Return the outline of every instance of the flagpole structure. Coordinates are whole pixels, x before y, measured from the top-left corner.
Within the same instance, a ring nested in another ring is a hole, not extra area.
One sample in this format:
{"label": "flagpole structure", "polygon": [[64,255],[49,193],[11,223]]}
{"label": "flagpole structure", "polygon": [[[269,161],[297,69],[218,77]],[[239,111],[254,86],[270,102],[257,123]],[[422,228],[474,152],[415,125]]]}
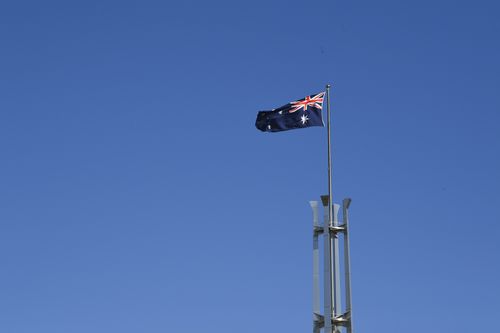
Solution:
{"label": "flagpole structure", "polygon": [[[341,205],[333,204],[332,179],[331,134],[330,85],[326,85],[327,113],[328,167],[328,195],[321,195],[324,214],[324,222],[322,228],[319,224],[318,217],[318,201],[309,202],[313,211],[313,333],[320,333],[321,329],[326,333],[340,333],[343,328],[349,333],[353,333],[352,316],[352,311],[350,255],[348,229],[348,210],[351,202],[349,198],[343,200],[342,205],[343,219],[341,225],[337,216]],[[319,272],[320,268],[319,251],[319,237],[323,233],[323,314],[320,313],[320,281]],[[343,244],[343,263],[340,262],[340,236],[342,236]],[[342,263],[344,275],[344,291],[341,290],[341,267]],[[344,310],[341,304],[344,297]]]}
{"label": "flagpole structure", "polygon": [[[330,89],[331,85],[327,83],[326,88],[327,110],[327,137],[328,141],[327,145],[328,149],[328,199],[331,204],[333,202],[332,183],[332,169],[331,146],[331,121],[330,98]],[[333,213],[332,206],[330,203],[329,208],[329,224],[332,225],[333,219]]]}

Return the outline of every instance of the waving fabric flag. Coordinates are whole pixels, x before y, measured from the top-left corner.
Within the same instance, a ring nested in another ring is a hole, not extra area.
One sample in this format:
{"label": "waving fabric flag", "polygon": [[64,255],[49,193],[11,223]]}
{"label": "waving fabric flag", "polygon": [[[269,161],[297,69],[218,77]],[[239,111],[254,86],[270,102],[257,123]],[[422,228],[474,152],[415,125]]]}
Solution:
{"label": "waving fabric flag", "polygon": [[306,96],[305,98],[295,101],[289,103],[276,109],[269,111],[259,111],[257,117],[255,126],[260,130],[266,132],[276,132],[308,127],[315,126],[324,126],[322,118],[322,108],[325,92],[318,93],[320,94]]}

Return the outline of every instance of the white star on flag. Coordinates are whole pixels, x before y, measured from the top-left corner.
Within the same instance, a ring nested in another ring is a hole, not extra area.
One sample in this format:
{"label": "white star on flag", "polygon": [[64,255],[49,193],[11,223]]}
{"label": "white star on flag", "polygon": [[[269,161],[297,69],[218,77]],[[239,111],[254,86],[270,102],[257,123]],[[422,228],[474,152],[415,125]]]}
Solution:
{"label": "white star on flag", "polygon": [[306,116],[305,114],[301,116],[301,121],[304,126],[309,119],[307,116],[307,114]]}

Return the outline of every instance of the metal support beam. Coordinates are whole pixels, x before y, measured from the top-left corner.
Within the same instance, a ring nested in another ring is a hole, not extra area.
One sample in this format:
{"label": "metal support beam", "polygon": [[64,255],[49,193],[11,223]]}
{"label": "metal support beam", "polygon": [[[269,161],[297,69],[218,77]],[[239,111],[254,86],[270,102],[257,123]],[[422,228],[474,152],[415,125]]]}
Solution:
{"label": "metal support beam", "polygon": [[[340,207],[339,205],[335,204],[329,207],[329,196],[325,195],[321,197],[324,210],[324,222],[323,227],[319,226],[318,217],[318,202],[314,201],[309,202],[313,211],[313,333],[320,333],[321,328],[324,328],[324,333],[339,333],[342,327],[346,328],[347,333],[353,333],[352,316],[352,311],[350,255],[349,242],[349,227],[348,208],[352,199],[344,199],[342,203],[343,220],[341,225],[337,217]],[[324,310],[322,315],[320,311],[319,244],[319,236],[321,233],[324,237],[324,252],[323,256],[324,261],[323,268],[324,273],[323,296],[323,304]],[[344,282],[345,290],[341,291],[341,266],[343,267],[344,275]],[[343,262],[341,262],[339,247],[342,239],[343,241]],[[345,310],[342,309],[342,300],[344,298]],[[341,233],[344,238],[339,238]]]}
{"label": "metal support beam", "polygon": [[329,196],[321,196],[322,201],[324,208],[324,277],[324,333],[333,333],[332,320],[332,313],[333,315],[332,306],[332,263],[331,250],[332,244],[331,239],[330,226],[331,228],[330,219]]}
{"label": "metal support beam", "polygon": [[320,333],[320,326],[318,325],[319,317],[321,312],[320,305],[320,292],[319,259],[319,242],[318,238],[319,234],[317,230],[318,230],[319,226],[318,213],[318,201],[310,201],[310,205],[312,209],[313,213],[313,297],[312,301],[313,311],[313,333]]}
{"label": "metal support beam", "polygon": [[[334,304],[333,311],[333,316],[336,317],[342,314],[341,305],[341,295],[340,272],[340,267],[339,240],[338,236],[330,231],[332,240],[332,244],[333,248],[332,250],[333,260],[333,289]],[[339,226],[338,216],[338,212],[340,207],[338,204],[333,204],[333,213],[334,211],[333,220],[333,226],[334,228]]]}
{"label": "metal support beam", "polygon": [[346,312],[349,316],[349,324],[347,327],[347,333],[353,333],[352,312],[351,280],[350,256],[349,235],[349,220],[348,211],[351,201],[350,197],[343,200],[343,223],[345,227],[344,236],[344,264],[345,282],[344,280],[345,288],[345,292]]}

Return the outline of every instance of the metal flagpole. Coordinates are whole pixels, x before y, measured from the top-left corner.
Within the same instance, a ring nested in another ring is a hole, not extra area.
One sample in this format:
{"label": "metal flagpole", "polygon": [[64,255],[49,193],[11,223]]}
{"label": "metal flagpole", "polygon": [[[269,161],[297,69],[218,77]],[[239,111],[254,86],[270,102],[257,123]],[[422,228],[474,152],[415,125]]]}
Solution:
{"label": "metal flagpole", "polygon": [[[348,208],[352,199],[344,199],[342,207],[343,211],[343,224],[341,224],[337,217],[340,206],[333,203],[332,182],[332,161],[330,92],[331,85],[327,84],[325,94],[327,109],[328,166],[328,195],[321,195],[324,217],[324,223],[321,227],[318,222],[318,209],[316,200],[310,202],[313,213],[313,333],[320,333],[320,329],[324,328],[324,333],[339,333],[344,329],[349,333],[353,333],[352,314],[351,279],[348,221]],[[324,310],[323,315],[319,314],[320,301],[319,290],[319,259],[318,236],[322,233],[324,237],[323,247],[324,251],[323,255],[324,265],[323,306]],[[343,250],[344,285],[345,289],[343,294],[341,279],[340,241],[339,236],[343,234]],[[345,312],[342,308],[342,300],[345,296]]]}
{"label": "metal flagpole", "polygon": [[333,225],[333,205],[332,182],[332,170],[331,147],[331,123],[330,100],[330,86],[328,83],[326,86],[327,112],[327,116],[328,162],[328,221],[325,225],[324,234],[325,240],[324,244],[325,252],[325,265],[324,269],[325,273],[324,282],[325,287],[324,294],[325,292],[324,311],[324,323],[325,333],[333,333],[333,328],[331,323],[333,312],[332,281],[333,283],[331,250],[332,242],[330,231],[330,229]]}
{"label": "metal flagpole", "polygon": [[327,127],[328,149],[328,182],[329,214],[329,223],[331,227],[333,224],[333,205],[332,182],[332,170],[331,147],[331,123],[330,100],[330,84],[327,84],[326,87],[327,109]]}

